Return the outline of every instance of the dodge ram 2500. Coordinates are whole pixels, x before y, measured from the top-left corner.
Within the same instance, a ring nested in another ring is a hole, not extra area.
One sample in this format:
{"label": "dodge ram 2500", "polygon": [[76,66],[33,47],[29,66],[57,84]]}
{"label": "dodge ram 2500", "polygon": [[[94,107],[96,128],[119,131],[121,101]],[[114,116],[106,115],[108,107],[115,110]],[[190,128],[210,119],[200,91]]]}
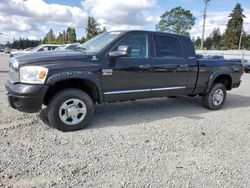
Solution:
{"label": "dodge ram 2500", "polygon": [[9,79],[6,85],[7,93],[10,106],[20,111],[32,113],[41,111],[42,105],[47,106],[47,114],[48,122],[57,129],[64,131],[71,131],[81,129],[87,125],[94,113],[95,103],[103,103],[160,97],[167,97],[183,95],[194,96],[201,96],[205,107],[212,110],[221,109],[226,99],[227,91],[239,86],[243,70],[241,63],[237,60],[211,59],[197,59],[192,42],[189,37],[174,34],[146,31],[112,31],[101,34],[81,45],[76,50],[66,51],[39,52],[15,57],[10,59],[9,68]]}

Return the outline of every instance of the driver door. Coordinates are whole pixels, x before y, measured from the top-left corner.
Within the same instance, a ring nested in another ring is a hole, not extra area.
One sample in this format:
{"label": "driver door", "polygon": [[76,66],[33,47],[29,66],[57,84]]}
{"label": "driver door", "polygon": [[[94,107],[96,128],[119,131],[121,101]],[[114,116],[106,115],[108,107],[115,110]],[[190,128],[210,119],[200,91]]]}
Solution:
{"label": "driver door", "polygon": [[127,57],[117,57],[114,64],[112,66],[108,65],[102,68],[102,86],[104,93],[104,100],[107,102],[117,101],[130,100],[142,98],[146,98],[150,97],[150,91],[151,87],[150,80],[150,73],[151,69],[150,64],[151,59],[149,56],[149,38],[147,33],[140,33],[136,34],[132,34],[128,36],[116,44],[116,46],[110,51],[116,51],[119,46],[126,45],[131,47],[131,54]]}

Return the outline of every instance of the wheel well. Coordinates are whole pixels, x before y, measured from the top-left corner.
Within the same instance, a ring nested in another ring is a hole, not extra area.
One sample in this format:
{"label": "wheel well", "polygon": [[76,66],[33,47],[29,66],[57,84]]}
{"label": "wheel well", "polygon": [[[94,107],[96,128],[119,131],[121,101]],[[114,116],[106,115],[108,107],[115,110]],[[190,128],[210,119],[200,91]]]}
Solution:
{"label": "wheel well", "polygon": [[232,88],[232,79],[230,75],[221,75],[217,77],[214,81],[214,84],[216,82],[217,83],[221,83],[225,86],[227,90],[231,90]]}
{"label": "wheel well", "polygon": [[98,90],[96,86],[92,81],[80,79],[69,79],[71,80],[60,81],[50,86],[45,95],[43,103],[44,105],[48,105],[50,101],[56,93],[64,89],[71,88],[75,88],[80,89],[85,92],[91,97],[94,102],[99,102],[99,95]]}

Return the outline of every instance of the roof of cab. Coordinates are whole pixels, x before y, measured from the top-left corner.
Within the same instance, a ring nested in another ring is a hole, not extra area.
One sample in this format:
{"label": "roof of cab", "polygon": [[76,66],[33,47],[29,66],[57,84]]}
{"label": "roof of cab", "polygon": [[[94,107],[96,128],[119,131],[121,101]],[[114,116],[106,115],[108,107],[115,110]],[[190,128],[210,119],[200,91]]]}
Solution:
{"label": "roof of cab", "polygon": [[189,38],[191,37],[185,35],[174,33],[165,32],[157,31],[142,30],[115,30],[111,31],[108,32],[115,32],[130,33],[137,32],[150,33],[161,34],[170,35],[178,37],[182,37]]}

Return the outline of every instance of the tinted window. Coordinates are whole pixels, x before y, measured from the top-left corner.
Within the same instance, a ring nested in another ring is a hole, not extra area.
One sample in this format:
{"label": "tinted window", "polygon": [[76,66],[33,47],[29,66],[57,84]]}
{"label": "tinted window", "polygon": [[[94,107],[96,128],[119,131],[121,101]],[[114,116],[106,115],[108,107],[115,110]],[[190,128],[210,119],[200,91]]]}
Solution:
{"label": "tinted window", "polygon": [[65,49],[69,49],[72,50],[77,49],[77,45],[70,45]]}
{"label": "tinted window", "polygon": [[127,45],[131,47],[131,52],[130,57],[141,57],[143,58],[148,57],[148,39],[147,34],[136,34],[138,35],[133,35],[128,37],[123,40],[117,45],[115,50],[117,50],[119,46],[123,45]]}
{"label": "tinted window", "polygon": [[175,37],[170,36],[166,36],[154,35],[154,39],[156,52],[156,57],[183,57],[183,56],[180,43],[178,39]]}

